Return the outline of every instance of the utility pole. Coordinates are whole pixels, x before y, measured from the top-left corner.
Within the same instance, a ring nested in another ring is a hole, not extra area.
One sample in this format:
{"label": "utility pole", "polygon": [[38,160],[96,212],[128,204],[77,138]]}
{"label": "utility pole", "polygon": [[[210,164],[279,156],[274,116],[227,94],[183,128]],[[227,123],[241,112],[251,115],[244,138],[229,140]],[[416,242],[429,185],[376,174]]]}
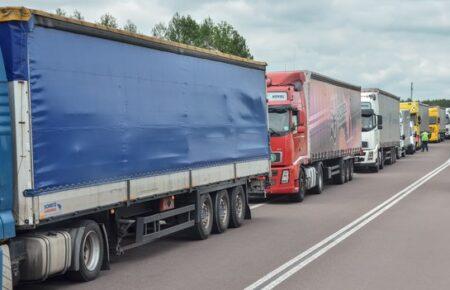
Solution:
{"label": "utility pole", "polygon": [[413,93],[414,87],[413,86],[413,82],[411,82],[410,91],[410,98],[412,102],[413,100]]}

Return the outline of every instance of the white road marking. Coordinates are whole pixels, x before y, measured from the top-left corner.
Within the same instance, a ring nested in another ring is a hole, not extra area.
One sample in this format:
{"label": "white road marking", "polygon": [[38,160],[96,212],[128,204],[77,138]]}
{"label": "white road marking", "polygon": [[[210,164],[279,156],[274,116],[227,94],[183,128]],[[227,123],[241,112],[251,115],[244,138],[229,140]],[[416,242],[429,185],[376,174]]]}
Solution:
{"label": "white road marking", "polygon": [[258,203],[260,204],[251,205],[250,208],[252,210],[263,206],[267,204],[268,203]]}
{"label": "white road marking", "polygon": [[249,286],[244,289],[246,290],[257,289],[272,289],[296,273],[304,267],[319,257],[344,240],[397,203],[426,182],[445,169],[450,165],[450,159],[443,164],[416,181],[391,197],[376,207],[341,229],[292,259],[266,275]]}

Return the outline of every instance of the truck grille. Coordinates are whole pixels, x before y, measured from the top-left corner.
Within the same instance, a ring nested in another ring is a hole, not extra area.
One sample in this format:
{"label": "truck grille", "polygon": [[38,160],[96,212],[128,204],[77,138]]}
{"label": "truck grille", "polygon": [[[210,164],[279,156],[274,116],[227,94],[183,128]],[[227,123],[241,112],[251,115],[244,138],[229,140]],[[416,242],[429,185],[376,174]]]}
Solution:
{"label": "truck grille", "polygon": [[367,148],[368,146],[368,142],[366,141],[362,141],[362,148]]}

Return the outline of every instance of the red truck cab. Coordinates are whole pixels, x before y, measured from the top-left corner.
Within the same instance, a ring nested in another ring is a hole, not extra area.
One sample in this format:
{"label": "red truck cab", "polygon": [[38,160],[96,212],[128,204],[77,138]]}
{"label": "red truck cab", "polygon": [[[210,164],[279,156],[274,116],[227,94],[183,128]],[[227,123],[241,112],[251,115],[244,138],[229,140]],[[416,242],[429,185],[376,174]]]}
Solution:
{"label": "red truck cab", "polygon": [[267,96],[269,120],[270,146],[271,147],[272,175],[270,185],[266,190],[268,195],[282,195],[297,194],[303,185],[299,182],[301,173],[300,166],[308,162],[308,155],[307,124],[306,119],[307,113],[306,109],[305,96],[303,89],[305,78],[301,72],[273,72],[267,74],[266,82],[267,88]]}

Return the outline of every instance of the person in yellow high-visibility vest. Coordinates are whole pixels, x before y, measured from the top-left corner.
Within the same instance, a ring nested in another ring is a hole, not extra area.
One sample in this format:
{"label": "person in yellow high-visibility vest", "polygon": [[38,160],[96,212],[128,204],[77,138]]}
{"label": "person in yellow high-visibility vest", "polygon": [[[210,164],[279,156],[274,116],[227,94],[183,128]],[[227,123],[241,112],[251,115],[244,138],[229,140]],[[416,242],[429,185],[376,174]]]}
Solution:
{"label": "person in yellow high-visibility vest", "polygon": [[422,142],[421,151],[424,152],[426,148],[427,153],[428,152],[428,148],[429,134],[427,131],[425,131],[421,133],[421,140]]}

